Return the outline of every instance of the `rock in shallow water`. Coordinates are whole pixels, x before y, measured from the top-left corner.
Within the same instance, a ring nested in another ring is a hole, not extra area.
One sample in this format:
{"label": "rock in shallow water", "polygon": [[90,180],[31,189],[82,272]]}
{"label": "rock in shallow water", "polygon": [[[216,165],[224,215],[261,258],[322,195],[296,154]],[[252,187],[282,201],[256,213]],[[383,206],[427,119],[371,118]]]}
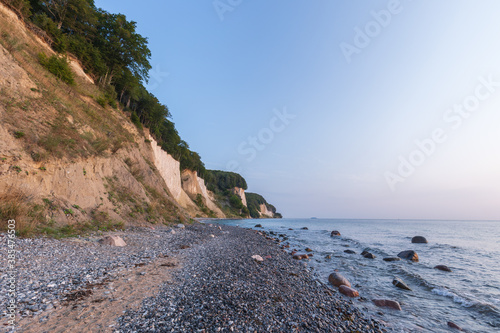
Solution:
{"label": "rock in shallow water", "polygon": [[447,324],[450,328],[456,329],[460,331],[462,331],[462,328],[454,323],[450,321],[448,321]]}
{"label": "rock in shallow water", "polygon": [[418,262],[419,260],[418,254],[415,251],[411,250],[407,250],[399,253],[397,256],[403,259],[409,260],[411,261]]}
{"label": "rock in shallow water", "polygon": [[351,285],[349,281],[343,276],[339,273],[335,272],[331,274],[330,274],[328,279],[331,284],[337,287],[339,287],[342,285],[344,285],[350,287]]}
{"label": "rock in shallow water", "polygon": [[399,261],[402,259],[398,257],[387,257],[382,259],[387,262]]}
{"label": "rock in shallow water", "polygon": [[340,232],[336,230],[333,230],[331,233],[331,237],[337,236],[341,236]]}
{"label": "rock in shallow water", "polygon": [[448,267],[445,265],[438,265],[434,267],[434,269],[438,269],[439,270],[448,272],[452,272],[452,270]]}
{"label": "rock in shallow water", "polygon": [[363,258],[374,259],[377,257],[371,253],[367,252],[369,253],[365,253],[363,256],[365,257]]}
{"label": "rock in shallow water", "polygon": [[349,297],[359,297],[359,292],[356,290],[345,285],[341,285],[339,288],[340,293],[341,293]]}
{"label": "rock in shallow water", "polygon": [[428,243],[428,242],[425,237],[421,236],[416,236],[412,238],[411,242],[414,243],[419,243],[423,244],[424,243]]}
{"label": "rock in shallow water", "polygon": [[355,254],[356,252],[352,250],[348,249],[349,250],[345,250],[344,252],[350,254]]}
{"label": "rock in shallow water", "polygon": [[380,299],[374,299],[373,302],[376,305],[380,307],[386,307],[401,311],[402,309],[400,305],[397,301]]}
{"label": "rock in shallow water", "polygon": [[402,280],[398,278],[394,278],[392,284],[393,282],[393,285],[399,288],[406,290],[411,290]]}

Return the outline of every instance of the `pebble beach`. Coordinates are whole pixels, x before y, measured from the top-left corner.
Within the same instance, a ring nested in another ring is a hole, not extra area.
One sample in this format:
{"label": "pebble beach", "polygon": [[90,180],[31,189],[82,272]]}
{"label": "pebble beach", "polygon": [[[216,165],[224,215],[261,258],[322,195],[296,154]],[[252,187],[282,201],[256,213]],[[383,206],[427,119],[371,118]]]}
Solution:
{"label": "pebble beach", "polygon": [[[272,239],[256,231],[232,226],[197,223],[176,228],[137,228],[111,234],[119,236],[126,242],[126,246],[120,247],[99,244],[100,236],[58,240],[42,238],[17,240],[17,305],[16,332],[73,332],[83,330],[89,332],[383,332],[387,330],[381,323],[369,318],[353,306],[352,302],[325,281],[315,278],[305,262],[295,260]],[[7,324],[7,311],[2,309],[2,329],[13,331]],[[0,285],[5,289],[7,276],[4,269],[0,277]],[[0,298],[3,305],[7,302],[6,291],[2,289]],[[1,247],[2,258],[6,258],[6,249]]]}

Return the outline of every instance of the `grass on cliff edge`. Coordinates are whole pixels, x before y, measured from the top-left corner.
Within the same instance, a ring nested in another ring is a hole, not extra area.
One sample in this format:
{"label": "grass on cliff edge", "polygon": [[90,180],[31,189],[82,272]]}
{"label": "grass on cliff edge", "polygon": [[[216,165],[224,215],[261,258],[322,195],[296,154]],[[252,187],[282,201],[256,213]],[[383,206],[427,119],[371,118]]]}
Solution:
{"label": "grass on cliff edge", "polygon": [[8,231],[8,220],[15,220],[15,225],[16,235],[20,237],[29,237],[38,235],[42,235],[55,238],[60,238],[73,237],[86,234],[92,232],[119,230],[124,230],[124,223],[111,220],[107,214],[103,212],[93,211],[91,214],[91,222],[80,222],[58,226],[54,220],[47,220],[47,215],[56,210],[61,210],[62,208],[56,206],[49,200],[44,200],[42,204],[34,204],[31,197],[25,195],[18,191],[13,190],[0,195],[0,231]]}

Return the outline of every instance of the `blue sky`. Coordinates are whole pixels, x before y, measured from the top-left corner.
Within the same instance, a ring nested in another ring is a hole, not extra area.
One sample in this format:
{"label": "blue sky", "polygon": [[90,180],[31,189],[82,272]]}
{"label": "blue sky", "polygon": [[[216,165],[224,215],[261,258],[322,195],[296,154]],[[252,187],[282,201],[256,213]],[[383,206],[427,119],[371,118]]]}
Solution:
{"label": "blue sky", "polygon": [[170,110],[179,133],[202,158],[208,168],[241,172],[249,184],[249,190],[262,194],[287,217],[489,219],[500,219],[500,21],[497,16],[500,6],[497,1],[343,1],[204,1],[158,1],[98,0],[95,5],[111,12],[119,12],[138,23],[138,31],[149,40],[153,66],[149,88]]}

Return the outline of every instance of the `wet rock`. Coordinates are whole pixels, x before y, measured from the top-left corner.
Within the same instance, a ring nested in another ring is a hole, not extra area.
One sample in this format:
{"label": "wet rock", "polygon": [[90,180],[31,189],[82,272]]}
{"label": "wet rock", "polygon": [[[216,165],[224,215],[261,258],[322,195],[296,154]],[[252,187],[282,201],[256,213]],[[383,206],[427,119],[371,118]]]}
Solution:
{"label": "wet rock", "polygon": [[301,230],[309,230],[308,227],[302,227]]}
{"label": "wet rock", "polygon": [[425,237],[421,236],[416,236],[412,238],[411,242],[414,243],[428,243],[428,242]]}
{"label": "wet rock", "polygon": [[448,267],[445,265],[438,265],[434,267],[434,269],[438,269],[439,270],[448,272],[452,272],[452,270]]}
{"label": "wet rock", "polygon": [[386,257],[382,259],[387,262],[399,261],[402,259],[398,257]]}
{"label": "wet rock", "polygon": [[367,253],[363,255],[365,257],[363,258],[374,259],[377,257],[371,253],[367,252],[369,253]]}
{"label": "wet rock", "polygon": [[330,274],[328,279],[331,284],[337,287],[341,287],[339,286],[344,285],[350,287],[351,287],[351,285],[349,281],[343,276],[339,273],[337,272],[333,272],[335,273]]}
{"label": "wet rock", "polygon": [[255,260],[257,262],[262,262],[265,260],[259,255],[254,255],[250,257]]}
{"label": "wet rock", "polygon": [[397,301],[381,299],[374,299],[373,302],[376,306],[381,307],[386,307],[401,311],[402,310],[400,305]]}
{"label": "wet rock", "polygon": [[339,288],[339,292],[349,297],[359,297],[359,292],[356,290],[345,285],[341,285]]}
{"label": "wet rock", "polygon": [[289,228],[288,230],[295,230],[293,228]]}
{"label": "wet rock", "polygon": [[341,236],[340,232],[336,230],[333,230],[331,233],[331,237],[340,236]]}
{"label": "wet rock", "polygon": [[330,259],[333,257],[329,254],[325,256],[325,259]]}
{"label": "wet rock", "polygon": [[392,284],[393,282],[393,285],[399,288],[406,290],[411,290],[408,286],[408,285],[404,283],[401,279],[397,278],[394,278]]}
{"label": "wet rock", "polygon": [[344,250],[345,253],[352,254],[356,254],[356,252],[352,250],[348,249],[349,250]]}
{"label": "wet rock", "polygon": [[261,228],[264,227],[260,224],[257,224],[256,223],[255,228]]}
{"label": "wet rock", "polygon": [[450,321],[447,322],[448,327],[459,330],[459,331],[463,331],[463,329],[461,327]]}
{"label": "wet rock", "polygon": [[99,243],[103,245],[107,245],[121,247],[126,246],[126,244],[122,238],[118,236],[105,236],[105,237],[99,240]]}
{"label": "wet rock", "polygon": [[408,251],[403,251],[398,254],[397,256],[403,259],[409,260],[411,261],[418,262],[419,260],[418,254],[415,251],[411,250],[406,250]]}
{"label": "wet rock", "polygon": [[313,250],[309,248],[306,248],[305,251],[308,252],[312,252]]}
{"label": "wet rock", "polygon": [[310,257],[306,254],[300,253],[295,253],[297,254],[293,254],[292,258],[298,260],[307,259]]}

